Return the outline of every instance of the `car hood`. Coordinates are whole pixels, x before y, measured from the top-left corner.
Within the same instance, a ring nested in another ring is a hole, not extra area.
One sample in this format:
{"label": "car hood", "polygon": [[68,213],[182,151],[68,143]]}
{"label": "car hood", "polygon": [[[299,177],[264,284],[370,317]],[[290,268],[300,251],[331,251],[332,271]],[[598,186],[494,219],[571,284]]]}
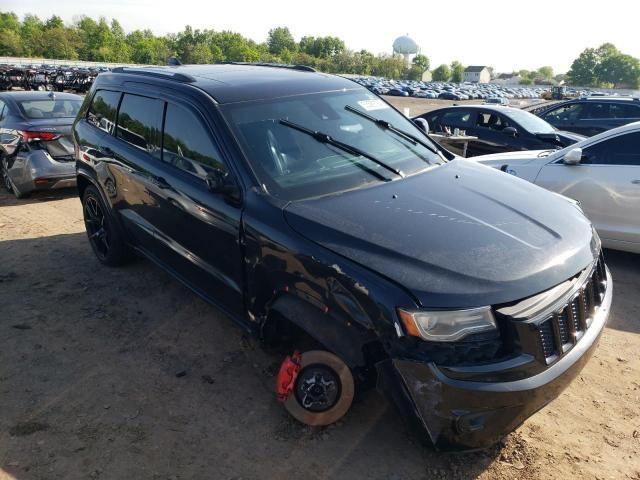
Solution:
{"label": "car hood", "polygon": [[524,164],[544,158],[548,158],[548,156],[557,150],[548,149],[547,150],[523,151],[516,151],[477,156],[470,159],[470,160],[478,162],[485,165],[495,166],[499,166],[510,163],[516,162],[520,164]]}
{"label": "car hood", "polygon": [[457,159],[444,165],[405,179],[331,196],[294,202],[288,204],[284,214],[290,226],[305,237],[383,276],[408,290],[422,307],[460,308],[503,303],[527,297],[550,288],[573,276],[591,263],[598,246],[590,223],[575,205],[556,195],[527,182],[468,160]]}

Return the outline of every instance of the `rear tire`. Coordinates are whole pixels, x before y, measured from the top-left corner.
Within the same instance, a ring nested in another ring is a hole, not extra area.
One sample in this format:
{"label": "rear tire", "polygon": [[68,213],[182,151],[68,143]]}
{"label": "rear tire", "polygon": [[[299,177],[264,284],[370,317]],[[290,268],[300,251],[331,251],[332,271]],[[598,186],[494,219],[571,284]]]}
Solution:
{"label": "rear tire", "polygon": [[[294,390],[284,404],[288,412],[301,423],[312,426],[325,426],[336,422],[346,414],[352,404],[355,390],[353,376],[348,366],[338,357],[330,352],[319,350],[314,350],[303,353],[300,360],[300,369],[294,385]],[[319,388],[314,394],[313,388]]]}
{"label": "rear tire", "polygon": [[8,171],[9,167],[8,164],[8,160],[6,156],[0,156],[0,171],[2,178],[2,183],[4,187],[8,192],[13,193],[16,198],[19,199],[27,198],[29,196],[29,192],[24,193],[17,189],[13,184],[10,179]]}
{"label": "rear tire", "polygon": [[94,252],[99,261],[106,265],[114,267],[122,265],[130,259],[129,249],[103,201],[101,196],[96,188],[90,185],[85,190],[82,199],[84,221],[89,241]]}

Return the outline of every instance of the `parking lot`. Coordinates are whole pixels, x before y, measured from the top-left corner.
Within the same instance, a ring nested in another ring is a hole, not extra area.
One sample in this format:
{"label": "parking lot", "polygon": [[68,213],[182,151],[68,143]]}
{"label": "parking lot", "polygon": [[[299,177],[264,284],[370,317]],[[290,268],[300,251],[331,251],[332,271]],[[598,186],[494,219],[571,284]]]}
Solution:
{"label": "parking lot", "polygon": [[[220,313],[147,261],[139,260],[121,270],[102,267],[92,253],[84,231],[80,203],[73,192],[62,192],[20,200],[0,191],[0,355],[0,479],[121,478],[147,479],[268,478],[365,478],[386,479],[471,478],[492,479],[547,478],[640,479],[640,301],[640,256],[609,251],[605,254],[614,278],[613,311],[594,358],[563,395],[531,418],[501,444],[487,451],[463,454],[439,454],[424,446],[406,431],[392,407],[375,391],[359,400],[342,422],[327,428],[309,428],[295,422],[274,399],[274,377],[280,358],[264,351]],[[416,114],[449,102],[392,98],[393,103]]]}

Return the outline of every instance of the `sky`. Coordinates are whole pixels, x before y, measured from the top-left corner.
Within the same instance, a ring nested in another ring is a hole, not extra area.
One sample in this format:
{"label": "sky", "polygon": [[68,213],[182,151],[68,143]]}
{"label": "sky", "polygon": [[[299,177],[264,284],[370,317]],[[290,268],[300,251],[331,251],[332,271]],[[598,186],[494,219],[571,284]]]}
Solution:
{"label": "sky", "polygon": [[431,61],[431,68],[456,60],[465,65],[489,65],[499,72],[537,68],[544,65],[551,65],[556,73],[566,72],[575,58],[587,47],[595,47],[610,41],[623,52],[640,58],[640,44],[637,40],[637,31],[640,27],[640,0],[621,1],[610,4],[588,0],[538,0],[525,2],[518,0],[456,0],[452,2],[420,0],[413,2],[360,2],[353,0],[320,0],[315,2],[286,0],[178,0],[1,0],[0,11],[14,11],[21,17],[28,12],[46,18],[56,13],[69,23],[81,16],[116,18],[127,32],[136,29],[149,29],[159,35],[180,31],[188,24],[194,28],[235,31],[258,42],[265,42],[270,27],[287,26],[297,41],[302,36],[337,36],[345,41],[347,48],[354,50],[366,49],[374,53],[391,53],[391,45],[396,37],[407,34],[415,40]]}

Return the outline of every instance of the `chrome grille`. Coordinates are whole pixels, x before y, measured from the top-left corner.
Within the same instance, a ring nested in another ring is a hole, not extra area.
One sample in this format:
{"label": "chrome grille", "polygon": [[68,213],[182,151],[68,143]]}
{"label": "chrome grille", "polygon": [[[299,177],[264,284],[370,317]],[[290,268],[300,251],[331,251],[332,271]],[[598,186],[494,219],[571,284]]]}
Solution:
{"label": "chrome grille", "polygon": [[561,309],[557,310],[539,323],[537,327],[540,341],[540,351],[547,363],[553,362],[557,357],[562,355],[570,349],[580,338],[584,332],[589,328],[593,314],[603,301],[606,288],[606,267],[601,253],[599,258],[590,276],[577,292]]}

